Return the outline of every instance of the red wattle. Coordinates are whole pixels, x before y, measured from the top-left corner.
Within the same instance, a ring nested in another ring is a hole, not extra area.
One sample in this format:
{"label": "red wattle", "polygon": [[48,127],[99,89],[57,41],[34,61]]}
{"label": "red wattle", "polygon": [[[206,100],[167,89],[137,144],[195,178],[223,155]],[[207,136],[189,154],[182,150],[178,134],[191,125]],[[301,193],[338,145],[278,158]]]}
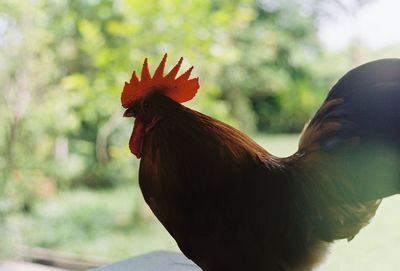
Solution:
{"label": "red wattle", "polygon": [[136,117],[134,124],[134,126],[132,134],[130,138],[129,145],[130,150],[138,159],[141,157],[142,153],[143,142],[145,133],[145,127],[144,123],[137,118]]}

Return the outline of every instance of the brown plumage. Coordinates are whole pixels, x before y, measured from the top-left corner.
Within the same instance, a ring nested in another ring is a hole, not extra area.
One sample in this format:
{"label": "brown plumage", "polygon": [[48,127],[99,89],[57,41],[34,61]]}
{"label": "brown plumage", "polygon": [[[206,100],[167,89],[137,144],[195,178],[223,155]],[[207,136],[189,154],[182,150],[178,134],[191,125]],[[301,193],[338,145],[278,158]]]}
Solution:
{"label": "brown plumage", "polygon": [[[388,114],[373,117],[361,110],[378,110],[380,106],[391,106],[392,98],[400,98],[400,60],[384,60],[365,65],[349,73],[333,88],[324,104],[302,133],[298,151],[290,157],[280,158],[273,156],[242,132],[226,124],[177,103],[181,94],[171,95],[171,85],[158,83],[160,79],[148,82],[150,88],[143,97],[137,94],[129,96],[129,92],[136,92],[134,82],[124,88],[123,103],[127,109],[125,116],[135,116],[135,128],[130,141],[130,149],[137,157],[141,157],[139,176],[139,182],[145,200],[160,221],[176,241],[183,253],[206,271],[237,270],[310,270],[321,261],[329,243],[337,239],[351,239],[372,219],[382,197],[400,193],[400,185],[397,167],[398,142],[388,135],[394,131],[399,133],[400,110],[390,113],[396,115],[381,134],[372,132],[368,125],[379,126]],[[398,70],[389,77],[376,75],[374,80],[363,87],[363,73],[369,73],[388,68]],[[383,159],[378,167],[391,171],[391,175],[374,173],[373,166],[376,162],[375,156],[381,150],[389,151],[390,159]],[[188,91],[193,94],[184,96],[186,100],[191,99],[197,91],[198,83],[192,80],[188,88],[177,86],[180,92]],[[386,93],[370,95],[368,91],[353,93],[360,88],[380,90],[387,89]],[[372,102],[380,97],[387,102]],[[360,99],[365,93],[373,97]],[[365,166],[370,168],[367,173],[372,175],[365,175]]]}

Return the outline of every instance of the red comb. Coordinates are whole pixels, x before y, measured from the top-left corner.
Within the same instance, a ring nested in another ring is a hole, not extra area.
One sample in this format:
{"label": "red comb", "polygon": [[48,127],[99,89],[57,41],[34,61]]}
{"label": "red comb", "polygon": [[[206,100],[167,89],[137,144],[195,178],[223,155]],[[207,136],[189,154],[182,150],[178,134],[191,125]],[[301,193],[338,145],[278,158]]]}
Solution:
{"label": "red comb", "polygon": [[155,71],[153,77],[150,76],[147,57],[144,61],[141,73],[141,79],[138,78],[135,71],[133,73],[130,82],[125,82],[121,97],[121,103],[124,108],[128,108],[141,98],[146,96],[154,91],[156,91],[180,103],[181,103],[191,100],[196,94],[199,87],[198,78],[189,79],[193,67],[189,68],[187,71],[177,78],[175,78],[179,70],[183,60],[182,56],[176,65],[171,70],[168,74],[164,76],[164,70],[167,57],[165,53],[159,65]]}

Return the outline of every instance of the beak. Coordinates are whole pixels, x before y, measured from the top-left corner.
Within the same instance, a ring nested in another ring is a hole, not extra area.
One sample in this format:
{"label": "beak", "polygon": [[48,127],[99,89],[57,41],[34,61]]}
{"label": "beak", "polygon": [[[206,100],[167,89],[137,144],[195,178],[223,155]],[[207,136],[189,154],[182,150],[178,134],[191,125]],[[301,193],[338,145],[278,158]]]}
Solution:
{"label": "beak", "polygon": [[129,108],[124,112],[123,117],[133,117],[135,116],[134,111],[135,110],[131,107],[132,108]]}

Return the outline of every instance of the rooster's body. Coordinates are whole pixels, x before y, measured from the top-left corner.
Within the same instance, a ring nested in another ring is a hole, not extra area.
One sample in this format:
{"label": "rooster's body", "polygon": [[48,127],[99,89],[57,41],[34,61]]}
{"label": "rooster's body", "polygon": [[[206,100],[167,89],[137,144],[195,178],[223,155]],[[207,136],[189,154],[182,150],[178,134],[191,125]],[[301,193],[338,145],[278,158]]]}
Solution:
{"label": "rooster's body", "polygon": [[[137,81],[136,75],[125,88],[122,99],[124,107],[128,108],[126,115],[136,117],[135,128],[130,141],[131,151],[141,159],[139,175],[140,186],[146,201],[156,216],[177,242],[183,253],[206,271],[243,270],[310,270],[322,259],[328,243],[338,239],[352,239],[372,218],[382,198],[400,192],[399,160],[400,144],[400,60],[390,59],[368,63],[350,72],[334,86],[323,105],[303,132],[297,152],[288,158],[280,158],[273,156],[244,134],[232,127],[186,107],[178,103],[192,99],[198,88],[197,79],[188,80],[189,84],[183,83],[190,76],[186,73],[176,80],[179,84],[171,86],[160,75],[160,67],[152,80],[148,75],[147,61],[142,72],[142,82]],[[135,88],[144,89],[148,84],[151,91],[140,97],[131,95]],[[160,66],[164,68],[165,56]],[[151,82],[157,78],[157,84]]]}

